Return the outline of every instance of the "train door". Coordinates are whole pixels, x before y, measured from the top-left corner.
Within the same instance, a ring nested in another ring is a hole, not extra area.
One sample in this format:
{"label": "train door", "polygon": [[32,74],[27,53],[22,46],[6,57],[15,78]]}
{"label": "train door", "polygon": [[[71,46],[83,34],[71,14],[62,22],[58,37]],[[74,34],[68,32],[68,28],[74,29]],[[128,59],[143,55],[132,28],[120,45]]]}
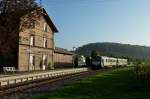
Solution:
{"label": "train door", "polygon": [[104,65],[104,60],[105,59],[101,58],[101,66],[103,69]]}

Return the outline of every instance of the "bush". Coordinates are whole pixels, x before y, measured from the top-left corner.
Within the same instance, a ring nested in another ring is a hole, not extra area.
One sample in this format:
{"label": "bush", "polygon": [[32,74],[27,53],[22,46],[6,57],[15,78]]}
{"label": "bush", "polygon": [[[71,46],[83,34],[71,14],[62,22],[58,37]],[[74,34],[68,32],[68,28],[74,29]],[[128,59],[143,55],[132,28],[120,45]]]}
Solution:
{"label": "bush", "polygon": [[136,79],[137,80],[141,82],[148,83],[150,83],[150,64],[148,63],[140,63],[142,64],[138,64],[135,66],[135,70],[133,71],[135,71],[135,75]]}
{"label": "bush", "polygon": [[48,70],[54,69],[53,66],[53,65],[50,61],[48,64]]}
{"label": "bush", "polygon": [[86,57],[86,66],[90,66],[91,64],[91,58],[90,57]]}

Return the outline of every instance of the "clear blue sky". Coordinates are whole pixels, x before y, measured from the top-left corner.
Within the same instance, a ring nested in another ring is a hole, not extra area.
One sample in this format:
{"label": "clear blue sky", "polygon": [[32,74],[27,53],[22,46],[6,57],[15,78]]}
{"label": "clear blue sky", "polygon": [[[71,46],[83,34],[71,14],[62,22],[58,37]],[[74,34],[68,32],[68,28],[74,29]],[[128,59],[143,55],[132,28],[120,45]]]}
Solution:
{"label": "clear blue sky", "polygon": [[150,0],[43,0],[43,4],[49,15],[52,19],[60,32],[57,34],[55,34],[55,38],[56,46],[58,46],[69,49],[72,49],[73,46],[78,47],[88,43],[101,42],[114,42],[131,44],[144,45],[150,46]]}

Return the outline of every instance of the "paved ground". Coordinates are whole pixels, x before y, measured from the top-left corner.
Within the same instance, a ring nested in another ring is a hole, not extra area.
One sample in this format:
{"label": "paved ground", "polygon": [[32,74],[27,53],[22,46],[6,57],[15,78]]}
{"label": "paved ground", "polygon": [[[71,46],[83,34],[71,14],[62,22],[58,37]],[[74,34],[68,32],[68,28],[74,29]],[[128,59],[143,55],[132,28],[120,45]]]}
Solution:
{"label": "paved ground", "polygon": [[[67,70],[65,69],[55,69],[53,70],[40,71],[36,71],[28,72],[24,72],[12,73],[14,72],[10,73],[0,73],[0,78],[8,77],[20,75],[24,75],[31,74],[42,73],[49,72],[63,70]],[[72,68],[66,68],[69,69],[74,69]]]}

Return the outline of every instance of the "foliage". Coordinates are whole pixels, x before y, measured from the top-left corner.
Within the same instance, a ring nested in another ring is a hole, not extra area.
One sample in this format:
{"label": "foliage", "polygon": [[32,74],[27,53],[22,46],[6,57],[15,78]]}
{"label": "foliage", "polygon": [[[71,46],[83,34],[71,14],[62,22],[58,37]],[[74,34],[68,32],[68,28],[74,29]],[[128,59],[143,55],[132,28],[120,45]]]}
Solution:
{"label": "foliage", "polygon": [[[3,61],[7,61],[7,58],[8,58],[12,61],[8,63],[8,64],[12,66],[11,64],[16,65],[17,65],[17,59],[18,55],[16,54],[14,54],[18,52],[18,49],[19,37],[19,33],[23,31],[28,28],[33,28],[34,24],[35,23],[37,18],[41,15],[41,9],[38,9],[39,7],[35,0],[0,0],[0,57],[1,55],[0,59],[3,60],[2,63],[0,60],[0,64],[5,66],[8,65],[3,62]],[[35,11],[34,13],[32,12]],[[6,55],[7,57],[5,57]]]}
{"label": "foliage", "polygon": [[[30,12],[34,10],[39,12],[41,11],[35,9],[38,9],[37,2],[36,4],[35,0],[1,0],[0,3],[0,36],[0,46],[3,46],[1,47],[0,48],[0,54],[3,53],[7,52],[7,51],[10,47],[10,51],[12,48],[16,48],[16,45],[19,39],[18,35],[19,31],[21,31],[26,28],[30,28],[32,27],[34,23],[36,18],[38,18],[39,14],[33,13]],[[13,44],[11,43],[14,42],[16,42]],[[6,46],[8,47],[5,47]]]}
{"label": "foliage", "polygon": [[149,83],[150,85],[150,64],[148,63],[140,63],[142,64],[137,64],[135,67],[134,71],[135,77],[138,82],[147,83]]}
{"label": "foliage", "polygon": [[90,66],[91,64],[91,57],[86,57],[86,66]]}
{"label": "foliage", "polygon": [[48,64],[48,70],[54,69],[53,66],[53,65],[50,61]]}
{"label": "foliage", "polygon": [[91,55],[91,56],[93,59],[100,55],[98,51],[94,50],[92,50]]}
{"label": "foliage", "polygon": [[150,59],[150,47],[143,46],[133,45],[126,44],[114,43],[89,43],[91,44],[84,45],[78,48],[77,48],[76,52],[77,54],[81,54],[87,56],[91,56],[91,54],[90,54],[93,50],[100,51],[102,56],[104,56],[102,55],[106,56],[121,57],[128,58],[130,62],[131,61],[136,61],[136,59],[139,59],[143,61],[149,61]]}
{"label": "foliage", "polygon": [[78,59],[79,61],[77,54],[74,59],[74,63],[75,67],[78,67]]}
{"label": "foliage", "polygon": [[[3,46],[0,51],[0,54],[8,51],[7,50],[7,49],[11,49],[17,46],[15,44],[11,44],[9,43],[16,42],[17,45],[17,43],[19,38],[18,35],[19,31],[20,31],[24,28],[30,27],[31,29],[31,23],[32,25],[36,17],[35,14],[31,13],[33,10],[38,8],[37,3],[36,4],[35,0],[1,0],[0,3],[0,36],[0,46],[4,45]],[[6,46],[8,47],[5,47]],[[5,50],[2,50],[3,49]]]}

